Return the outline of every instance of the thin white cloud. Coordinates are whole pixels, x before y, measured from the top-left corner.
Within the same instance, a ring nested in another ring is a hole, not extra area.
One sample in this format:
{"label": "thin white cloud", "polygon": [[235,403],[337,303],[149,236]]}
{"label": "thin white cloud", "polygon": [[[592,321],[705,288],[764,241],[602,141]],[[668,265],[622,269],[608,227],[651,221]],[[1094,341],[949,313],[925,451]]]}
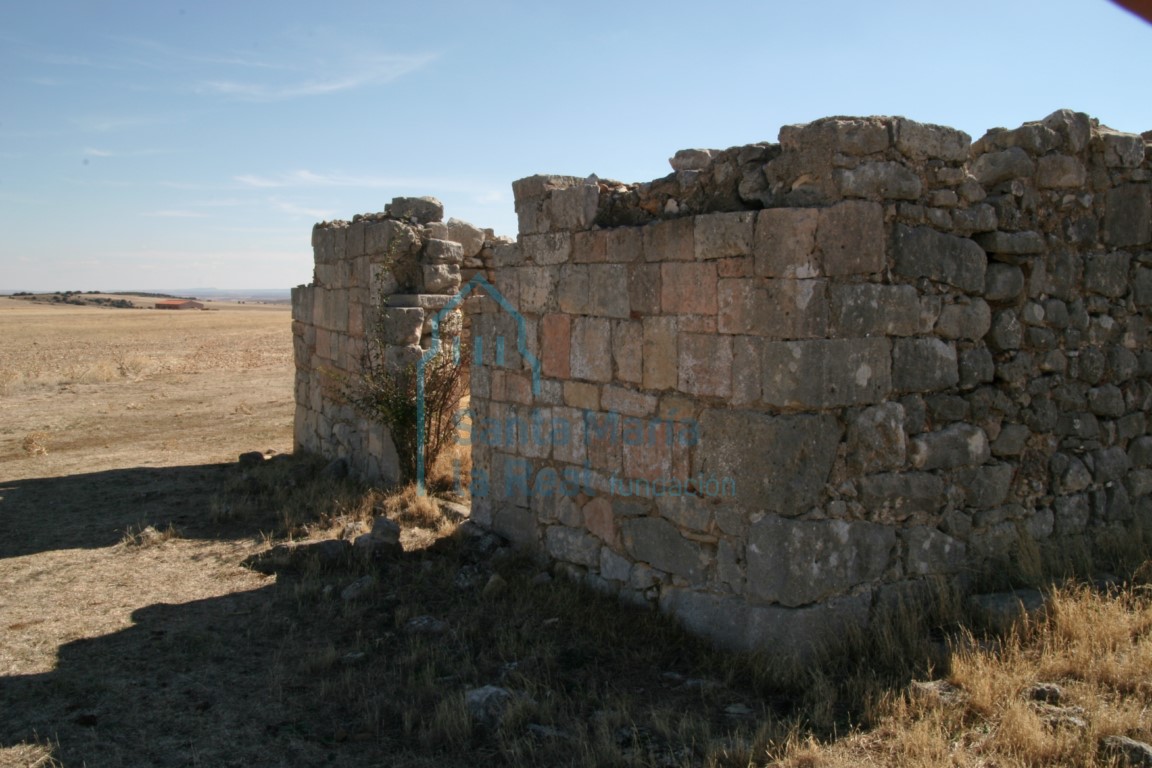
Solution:
{"label": "thin white cloud", "polygon": [[165,218],[205,218],[208,214],[202,212],[185,210],[159,210],[142,214],[144,217]]}
{"label": "thin white cloud", "polygon": [[338,66],[336,71],[326,76],[285,83],[278,83],[229,79],[201,81],[196,89],[202,93],[221,95],[239,100],[265,102],[324,95],[392,82],[427,65],[437,57],[431,54],[415,55],[380,55],[355,58]]}
{"label": "thin white cloud", "polygon": [[160,155],[172,154],[174,150],[152,149],[124,150],[111,150],[88,147],[83,152],[85,156],[106,158],[111,157],[138,157]]}
{"label": "thin white cloud", "polygon": [[303,169],[270,176],[248,174],[232,176],[233,180],[243,187],[259,189],[355,188],[372,189],[389,189],[411,193],[420,190],[431,190],[420,194],[434,194],[438,190],[442,192],[459,192],[473,195],[487,202],[500,202],[505,192],[488,183],[456,178],[418,177],[398,177],[348,174],[338,172],[318,173]]}
{"label": "thin white cloud", "polygon": [[315,220],[326,220],[334,217],[335,213],[328,209],[316,208],[299,205],[295,203],[274,199],[270,199],[269,202],[275,209],[290,215]]}

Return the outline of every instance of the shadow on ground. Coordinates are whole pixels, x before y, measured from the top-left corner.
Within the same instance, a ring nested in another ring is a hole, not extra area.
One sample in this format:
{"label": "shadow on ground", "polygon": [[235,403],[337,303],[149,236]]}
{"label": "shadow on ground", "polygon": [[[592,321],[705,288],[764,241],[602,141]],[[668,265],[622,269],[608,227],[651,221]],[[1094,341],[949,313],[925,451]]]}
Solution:
{"label": "shadow on ground", "polygon": [[219,502],[222,492],[247,476],[243,469],[235,463],[154,468],[138,467],[67,476],[0,481],[0,558],[17,557],[55,550],[104,548],[120,542],[128,529],[139,530],[149,525],[161,530],[174,525],[183,538],[236,539],[272,530],[276,518],[268,516],[224,524],[214,519],[213,502]]}

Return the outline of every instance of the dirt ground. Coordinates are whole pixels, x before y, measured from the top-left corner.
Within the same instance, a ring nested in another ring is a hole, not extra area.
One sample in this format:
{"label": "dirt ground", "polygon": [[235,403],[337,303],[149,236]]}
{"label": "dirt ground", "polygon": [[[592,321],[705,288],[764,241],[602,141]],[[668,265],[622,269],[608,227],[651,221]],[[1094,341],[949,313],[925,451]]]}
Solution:
{"label": "dirt ground", "polygon": [[[68,765],[222,765],[221,756],[199,755],[206,731],[232,731],[239,738],[267,725],[252,713],[270,708],[260,700],[212,711],[219,690],[243,684],[258,666],[229,663],[203,669],[182,669],[179,658],[191,647],[236,642],[272,579],[240,567],[243,558],[262,545],[257,530],[223,537],[204,528],[215,494],[245,450],[291,452],[293,407],[290,315],[287,305],[219,305],[221,310],[172,312],[41,305],[0,297],[0,765],[37,765],[59,760]],[[125,536],[150,526],[181,535],[146,546]],[[250,689],[257,699],[268,689],[264,680]]]}

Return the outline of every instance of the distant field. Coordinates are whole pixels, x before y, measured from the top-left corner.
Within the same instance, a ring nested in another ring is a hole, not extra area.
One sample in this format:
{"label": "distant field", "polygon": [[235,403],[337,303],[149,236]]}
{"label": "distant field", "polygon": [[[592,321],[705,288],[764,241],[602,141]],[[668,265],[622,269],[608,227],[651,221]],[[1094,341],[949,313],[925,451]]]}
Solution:
{"label": "distant field", "polygon": [[[8,478],[98,469],[138,459],[139,463],[218,461],[250,449],[290,450],[293,406],[290,313],[285,305],[214,303],[220,311],[123,310],[32,302],[0,297],[0,476]],[[47,449],[35,462],[28,462],[27,440]]]}

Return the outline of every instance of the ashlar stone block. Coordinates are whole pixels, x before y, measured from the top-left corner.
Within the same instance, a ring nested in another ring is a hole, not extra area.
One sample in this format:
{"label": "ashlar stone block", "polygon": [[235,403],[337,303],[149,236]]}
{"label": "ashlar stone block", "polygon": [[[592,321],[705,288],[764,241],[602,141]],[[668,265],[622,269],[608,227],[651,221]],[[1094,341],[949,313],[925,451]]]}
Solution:
{"label": "ashlar stone block", "polygon": [[896,546],[896,530],[892,527],[866,522],[850,522],[839,520],[792,520],[770,515],[751,527],[746,554],[748,577],[746,590],[753,599],[795,607],[817,602],[845,592],[856,586],[879,580],[888,568]]}
{"label": "ashlar stone block", "polygon": [[892,391],[891,342],[886,338],[867,338],[778,342],[766,343],[763,349],[763,397],[766,404],[778,407],[805,408],[825,408],[838,406],[875,403],[884,399]]}

